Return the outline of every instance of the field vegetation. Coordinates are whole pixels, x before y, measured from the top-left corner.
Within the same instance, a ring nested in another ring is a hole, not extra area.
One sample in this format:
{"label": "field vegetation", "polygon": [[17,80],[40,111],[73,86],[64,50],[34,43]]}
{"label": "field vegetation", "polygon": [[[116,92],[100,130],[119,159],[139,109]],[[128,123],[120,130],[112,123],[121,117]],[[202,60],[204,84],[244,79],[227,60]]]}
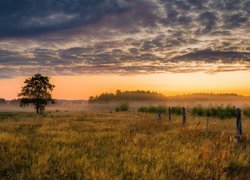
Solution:
{"label": "field vegetation", "polygon": [[[212,106],[204,107],[200,105],[189,108],[187,108],[188,112],[189,110],[193,116],[210,117],[212,117],[222,119],[232,118],[236,117],[236,111],[234,106],[226,105],[228,106]],[[167,106],[151,106],[145,107],[147,106],[143,106],[138,109],[138,112],[149,113],[156,113],[158,112],[163,113],[167,113],[169,112],[169,108],[168,110]],[[178,106],[172,106],[174,107],[170,107],[170,109],[171,114],[180,115],[182,114],[182,107]],[[250,108],[243,108],[243,114],[247,117],[249,118],[250,116]]]}
{"label": "field vegetation", "polygon": [[244,144],[237,144],[233,142],[236,133],[235,118],[221,120],[215,117],[209,117],[209,125],[205,117],[194,116],[189,111],[187,115],[187,126],[183,129],[181,116],[173,115],[171,122],[164,113],[160,122],[155,113],[125,112],[94,111],[63,111],[57,110],[38,115],[32,112],[0,112],[0,178],[17,179],[227,179],[250,179],[250,143],[249,139],[250,129],[250,118],[243,116],[243,132],[247,138]]}
{"label": "field vegetation", "polygon": [[129,104],[126,102],[121,103],[118,107],[117,106],[115,110],[116,112],[123,111],[128,111],[129,109]]}

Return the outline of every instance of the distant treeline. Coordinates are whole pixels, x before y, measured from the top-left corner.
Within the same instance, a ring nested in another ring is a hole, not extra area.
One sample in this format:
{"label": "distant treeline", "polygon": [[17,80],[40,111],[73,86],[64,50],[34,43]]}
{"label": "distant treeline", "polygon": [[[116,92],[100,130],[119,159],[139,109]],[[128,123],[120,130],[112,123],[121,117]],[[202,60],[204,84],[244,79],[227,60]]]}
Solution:
{"label": "distant treeline", "polygon": [[187,95],[182,95],[185,96],[241,96],[235,93],[192,93]]}
{"label": "distant treeline", "polygon": [[[193,116],[210,117],[216,117],[220,119],[224,119],[236,117],[236,114],[235,107],[231,106],[225,106],[227,107],[220,106],[212,107],[208,107],[196,106],[198,107],[194,107],[187,110],[190,111]],[[164,113],[168,113],[168,108],[164,106],[150,106],[148,107],[140,107],[138,110],[138,112],[151,113],[158,113],[156,112]],[[170,108],[171,114],[180,115],[182,114],[182,107],[176,106],[178,107],[172,107]],[[250,108],[245,108],[244,110],[243,108],[243,113],[246,117],[250,117]]]}
{"label": "distant treeline", "polygon": [[[87,102],[84,100],[65,100],[55,99],[54,102],[55,100],[55,104],[61,105],[68,104],[81,104]],[[0,98],[0,104],[8,104],[15,105],[19,105],[21,100],[18,98],[19,99],[6,100],[2,98]]]}
{"label": "distant treeline", "polygon": [[0,98],[0,104],[19,104],[20,103],[20,99],[6,100],[4,98]]}
{"label": "distant treeline", "polygon": [[117,90],[116,93],[103,93],[98,96],[93,97],[92,95],[89,99],[89,103],[104,103],[109,102],[126,101],[163,101],[167,99],[166,96],[163,95],[156,92],[148,91],[139,91],[141,90],[133,91],[123,91]]}

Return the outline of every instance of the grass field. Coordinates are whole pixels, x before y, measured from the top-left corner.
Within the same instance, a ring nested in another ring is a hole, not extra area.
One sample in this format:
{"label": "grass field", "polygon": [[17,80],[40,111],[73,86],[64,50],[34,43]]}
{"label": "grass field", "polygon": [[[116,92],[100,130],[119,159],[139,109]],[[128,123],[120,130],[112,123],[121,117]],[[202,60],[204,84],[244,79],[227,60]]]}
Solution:
{"label": "grass field", "polygon": [[134,112],[85,111],[52,111],[42,116],[38,116],[31,112],[0,112],[0,178],[15,179],[212,179],[228,179],[250,179],[250,119],[243,118],[243,132],[247,137],[246,145],[236,144],[232,140],[236,132],[235,119],[222,120],[211,118],[207,127],[205,117],[192,117],[188,112],[187,117],[187,128],[182,128],[181,116],[174,116],[170,123],[165,114],[159,123],[155,114],[146,114]]}

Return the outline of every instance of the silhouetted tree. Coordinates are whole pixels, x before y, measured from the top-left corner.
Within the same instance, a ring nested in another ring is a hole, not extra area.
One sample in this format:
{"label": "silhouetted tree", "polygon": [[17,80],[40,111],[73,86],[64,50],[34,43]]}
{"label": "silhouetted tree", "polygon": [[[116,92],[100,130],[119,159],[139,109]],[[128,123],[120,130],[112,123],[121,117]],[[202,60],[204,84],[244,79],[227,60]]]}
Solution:
{"label": "silhouetted tree", "polygon": [[0,104],[4,104],[5,103],[5,99],[1,98],[0,99]]}
{"label": "silhouetted tree", "polygon": [[35,107],[37,115],[38,114],[44,111],[45,107],[46,106],[48,102],[54,102],[52,98],[51,92],[52,92],[55,86],[50,83],[49,81],[49,77],[43,76],[40,74],[35,74],[35,75],[28,79],[27,79],[24,81],[25,85],[26,86],[22,87],[22,90],[20,94],[17,95],[20,97],[21,97],[20,106],[23,107],[28,106],[26,105],[33,104]]}

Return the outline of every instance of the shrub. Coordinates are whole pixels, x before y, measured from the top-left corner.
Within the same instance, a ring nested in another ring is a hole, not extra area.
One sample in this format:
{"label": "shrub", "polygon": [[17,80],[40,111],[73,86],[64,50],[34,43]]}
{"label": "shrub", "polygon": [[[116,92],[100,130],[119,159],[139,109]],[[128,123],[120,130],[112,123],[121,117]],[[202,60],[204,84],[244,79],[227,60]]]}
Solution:
{"label": "shrub", "polygon": [[158,106],[157,108],[158,112],[163,113],[167,113],[167,108],[164,106]]}
{"label": "shrub", "polygon": [[181,115],[182,113],[182,108],[178,106],[176,107],[171,107],[171,114]]}
{"label": "shrub", "polygon": [[[195,107],[191,110],[191,114],[193,115],[202,116],[206,116],[207,115],[207,111],[205,109],[200,106],[196,107]],[[208,114],[210,114],[209,112]]]}
{"label": "shrub", "polygon": [[148,111],[147,107],[142,106],[142,108],[141,106],[138,110],[138,112],[144,112],[142,113],[148,112]]}
{"label": "shrub", "polygon": [[117,107],[116,107],[115,111],[116,109],[116,112],[123,111],[128,111],[129,109],[129,104],[127,103],[123,103],[121,104]]}
{"label": "shrub", "polygon": [[153,106],[151,106],[148,108],[148,112],[151,113],[156,113],[157,111],[157,107]]}
{"label": "shrub", "polygon": [[142,112],[153,113],[161,112],[159,113],[166,113],[167,112],[167,108],[163,106],[156,106],[158,107],[154,106],[149,106],[151,107],[140,107],[138,110],[138,112]]}
{"label": "shrub", "polygon": [[208,107],[206,108],[199,106],[192,108],[191,112],[193,116],[200,116],[205,117],[203,116],[210,117],[217,117],[221,119],[223,119],[235,117],[235,107],[230,106],[224,107],[220,106],[216,107]]}
{"label": "shrub", "polygon": [[243,114],[247,117],[250,117],[250,108],[247,108],[243,110]]}

